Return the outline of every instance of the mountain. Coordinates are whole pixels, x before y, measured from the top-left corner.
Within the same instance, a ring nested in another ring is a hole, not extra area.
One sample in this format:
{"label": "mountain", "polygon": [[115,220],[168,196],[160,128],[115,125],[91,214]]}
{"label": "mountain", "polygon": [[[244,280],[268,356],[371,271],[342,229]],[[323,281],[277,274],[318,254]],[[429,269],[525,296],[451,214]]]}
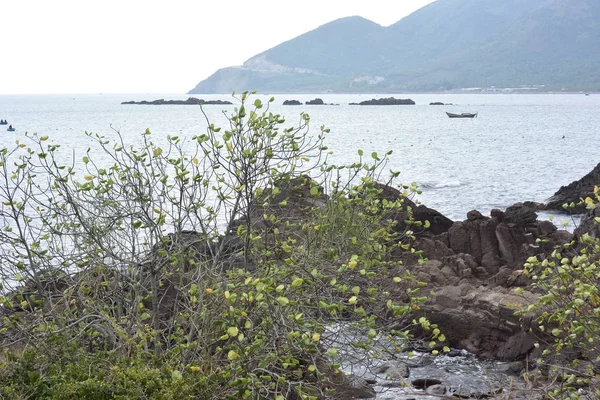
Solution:
{"label": "mountain", "polygon": [[241,66],[224,68],[198,84],[190,93],[229,93],[234,90],[257,90],[263,92],[385,92],[442,90],[467,87],[510,87],[542,85],[548,90],[600,90],[600,70],[597,66],[600,59],[600,0],[437,0],[386,28],[360,17],[349,17],[333,21],[252,57]]}

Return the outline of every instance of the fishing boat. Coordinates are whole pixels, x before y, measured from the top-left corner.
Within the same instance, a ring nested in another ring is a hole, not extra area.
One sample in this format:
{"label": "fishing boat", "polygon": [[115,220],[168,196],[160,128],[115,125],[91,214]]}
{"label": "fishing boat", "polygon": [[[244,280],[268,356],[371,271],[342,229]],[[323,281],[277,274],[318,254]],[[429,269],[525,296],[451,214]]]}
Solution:
{"label": "fishing boat", "polygon": [[10,125],[7,129],[7,131],[12,132],[16,130],[16,129],[11,126],[13,125]]}
{"label": "fishing boat", "polygon": [[6,125],[9,123],[5,120],[0,120],[0,125]]}
{"label": "fishing boat", "polygon": [[449,118],[472,118],[477,117],[477,114],[479,113],[464,113],[458,114],[447,112],[446,113]]}

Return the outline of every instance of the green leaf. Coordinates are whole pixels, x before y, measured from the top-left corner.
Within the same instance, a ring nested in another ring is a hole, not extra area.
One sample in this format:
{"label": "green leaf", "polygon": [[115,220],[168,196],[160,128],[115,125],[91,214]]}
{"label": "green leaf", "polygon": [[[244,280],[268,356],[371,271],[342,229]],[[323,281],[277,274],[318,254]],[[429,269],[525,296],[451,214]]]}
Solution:
{"label": "green leaf", "polygon": [[293,287],[298,287],[302,285],[304,281],[303,280],[302,278],[297,278],[295,279],[294,279],[291,285]]}
{"label": "green leaf", "polygon": [[287,306],[289,303],[290,302],[288,298],[283,296],[281,296],[277,298],[278,303],[283,306]]}
{"label": "green leaf", "polygon": [[227,333],[232,337],[236,337],[238,334],[239,333],[238,328],[233,326],[234,327],[230,327],[227,329]]}

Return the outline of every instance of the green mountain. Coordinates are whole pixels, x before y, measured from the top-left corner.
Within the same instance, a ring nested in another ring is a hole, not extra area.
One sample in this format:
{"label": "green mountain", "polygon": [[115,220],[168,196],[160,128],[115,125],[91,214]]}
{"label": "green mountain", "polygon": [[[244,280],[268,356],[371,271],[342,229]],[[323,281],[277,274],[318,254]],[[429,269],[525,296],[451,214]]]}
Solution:
{"label": "green mountain", "polygon": [[388,27],[383,27],[361,17],[348,17],[331,22],[250,58],[242,66],[223,68],[196,86],[190,93],[229,93],[234,90],[257,90],[263,92],[369,92],[430,91],[469,87],[511,87],[541,85],[548,90],[600,90],[600,70],[596,67],[600,58],[600,0],[437,0]]}

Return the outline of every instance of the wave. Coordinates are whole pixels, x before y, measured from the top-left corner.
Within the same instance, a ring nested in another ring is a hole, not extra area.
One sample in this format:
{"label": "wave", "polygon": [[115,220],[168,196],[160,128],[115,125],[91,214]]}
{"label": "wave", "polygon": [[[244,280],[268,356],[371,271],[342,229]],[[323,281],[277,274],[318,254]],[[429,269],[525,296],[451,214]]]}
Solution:
{"label": "wave", "polygon": [[461,180],[448,180],[450,181],[435,182],[427,181],[419,183],[418,186],[423,189],[436,189],[449,188],[460,187],[465,185],[465,183],[460,181]]}

